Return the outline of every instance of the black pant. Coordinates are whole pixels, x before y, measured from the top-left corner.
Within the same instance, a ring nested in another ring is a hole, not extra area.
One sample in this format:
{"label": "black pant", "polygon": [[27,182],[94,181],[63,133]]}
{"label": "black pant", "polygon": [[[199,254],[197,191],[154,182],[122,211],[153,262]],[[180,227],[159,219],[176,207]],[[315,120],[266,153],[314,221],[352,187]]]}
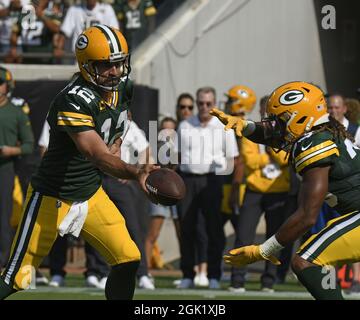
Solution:
{"label": "black pant", "polygon": [[141,222],[143,214],[138,211],[145,210],[148,215],[149,209],[148,211],[149,204],[148,200],[143,198],[140,189],[136,186],[135,182],[120,183],[118,180],[109,176],[103,176],[103,187],[108,196],[112,200],[123,216],[125,220],[127,228],[131,237],[139,249],[141,256],[140,264],[137,272],[137,276],[140,277],[148,274],[145,250],[144,246],[145,240],[145,235],[142,231],[142,226]]}
{"label": "black pant", "polygon": [[187,191],[184,199],[178,204],[178,208],[180,220],[181,240],[180,246],[181,256],[181,267],[184,278],[194,278],[194,272],[197,232],[197,223],[199,214],[203,214],[205,222],[208,241],[207,258],[208,256],[208,277],[219,280],[221,276],[221,270],[222,256],[225,240],[222,224],[222,219],[220,211],[221,207],[222,195],[223,176],[218,176],[214,174],[204,175],[192,175],[181,173],[186,186]]}
{"label": "black pant", "polygon": [[[263,212],[265,212],[266,228],[266,237],[267,239],[274,235],[284,221],[283,213],[288,195],[287,193],[273,193],[263,194],[247,190],[245,194],[243,206],[241,206],[237,228],[235,243],[236,248],[253,244],[255,239],[257,225]],[[270,287],[274,284],[276,275],[276,266],[267,261],[265,265],[265,270],[261,278],[262,287]],[[244,268],[232,268],[231,282],[232,286],[238,287],[244,285],[247,268],[243,267]]]}
{"label": "black pant", "polygon": [[13,163],[9,163],[0,166],[0,268],[4,266],[7,262],[9,255],[11,247],[11,243],[14,235],[14,231],[10,225],[10,220],[12,212],[13,204],[13,199],[14,179],[15,177]]}

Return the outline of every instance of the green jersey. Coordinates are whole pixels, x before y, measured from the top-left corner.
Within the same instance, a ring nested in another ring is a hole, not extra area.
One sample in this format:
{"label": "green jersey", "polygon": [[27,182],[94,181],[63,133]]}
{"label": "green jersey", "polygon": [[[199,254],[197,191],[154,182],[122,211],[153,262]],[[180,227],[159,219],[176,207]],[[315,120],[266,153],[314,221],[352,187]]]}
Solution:
{"label": "green jersey", "polygon": [[149,30],[149,19],[157,14],[156,9],[153,4],[152,0],[139,1],[138,5],[134,7],[130,5],[125,1],[117,0],[114,4],[114,8],[117,13],[117,17],[120,23],[125,37],[130,48],[134,49],[152,30]]}
{"label": "green jersey", "polygon": [[335,139],[331,132],[326,131],[320,132],[310,132],[296,142],[292,150],[291,159],[297,173],[303,175],[309,168],[330,166],[328,195],[326,197],[325,202],[341,214],[349,213],[356,210],[360,210],[360,149],[356,146],[348,139]]}
{"label": "green jersey", "polygon": [[[0,148],[3,146],[17,146],[20,141],[21,154],[25,155],[26,154],[30,154],[33,150],[34,139],[29,118],[20,108],[15,106],[11,102],[7,102],[4,106],[0,107]],[[13,162],[14,158],[4,158],[0,157],[0,166],[9,163]]]}
{"label": "green jersey", "polygon": [[72,201],[84,201],[89,199],[101,185],[101,178],[99,170],[79,152],[69,133],[76,133],[94,129],[101,137],[107,145],[111,145],[118,137],[122,137],[128,127],[127,114],[132,95],[132,84],[129,80],[121,82],[119,91],[114,92],[111,103],[106,103],[95,86],[87,82],[79,75],[57,95],[51,105],[47,118],[50,128],[50,139],[48,148],[37,172],[33,177],[31,183],[35,190],[45,195]]}

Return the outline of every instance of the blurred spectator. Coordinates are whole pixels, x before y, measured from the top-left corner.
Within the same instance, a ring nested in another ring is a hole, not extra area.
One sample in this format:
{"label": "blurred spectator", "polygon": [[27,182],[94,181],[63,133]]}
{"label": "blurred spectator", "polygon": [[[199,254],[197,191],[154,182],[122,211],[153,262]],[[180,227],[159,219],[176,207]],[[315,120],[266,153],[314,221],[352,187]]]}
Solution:
{"label": "blurred spectator", "polygon": [[356,99],[346,99],[345,102],[347,109],[345,116],[349,121],[350,123],[354,123],[355,124],[360,125],[360,101]]}
{"label": "blurred spectator", "polygon": [[156,24],[156,9],[153,4],[152,0],[115,0],[115,9],[118,19],[120,23],[120,28],[128,42],[130,50],[133,50],[150,34],[155,30]]}
{"label": "blurred spectator", "polygon": [[57,36],[60,30],[60,26],[63,15],[63,7],[60,0],[53,1],[49,0],[40,0],[38,1],[31,1],[32,5],[25,6],[18,20],[13,26],[10,43],[11,45],[10,53],[9,57],[15,61],[19,60],[23,63],[52,63],[53,61],[52,57],[44,57],[40,58],[32,57],[21,57],[21,53],[18,52],[17,47],[18,39],[20,38],[23,53],[46,53],[50,54],[54,53],[57,40]]}
{"label": "blurred spectator", "polygon": [[[284,214],[285,205],[288,198],[289,184],[289,177],[288,162],[284,151],[278,152],[259,144],[256,144],[246,138],[242,138],[241,153],[244,159],[246,180],[246,190],[243,203],[239,215],[235,243],[235,247],[240,247],[248,245],[254,242],[255,238],[256,230],[261,215],[265,212],[266,230],[266,238],[271,237],[287,218]],[[261,277],[261,290],[268,292],[273,292],[273,286],[276,280],[276,266],[267,261],[265,264],[265,269]],[[233,268],[232,270],[230,291],[241,293],[245,291],[246,273],[248,268],[245,267],[241,268]],[[262,98],[260,112],[263,118],[267,98]]]}
{"label": "blurred spectator", "polygon": [[[224,177],[225,179],[223,187],[223,195],[221,211],[222,211],[223,223],[224,224],[230,219],[235,232],[235,238],[237,238],[239,214],[240,212],[246,187],[244,158],[241,153],[242,143],[242,138],[237,138],[238,147],[240,151],[239,157],[237,157],[233,173]],[[225,104],[225,112],[237,116],[244,118],[253,110],[256,102],[256,94],[251,88],[241,85],[236,85],[229,89],[225,95],[227,96],[227,100]]]}
{"label": "blurred spectator", "polygon": [[[196,235],[196,256],[195,265],[194,269],[196,274],[194,278],[194,285],[202,287],[207,287],[209,283],[207,276],[207,249],[208,241],[204,216],[200,214],[198,217]],[[188,119],[194,115],[194,99],[192,95],[188,93],[182,93],[177,97],[176,114],[177,121],[178,125],[181,121]],[[179,228],[180,231],[180,225]]]}
{"label": "blurred spectator", "polygon": [[177,122],[179,123],[183,120],[185,120],[194,115],[194,99],[191,94],[187,93],[183,93],[181,94],[180,94],[177,100],[176,110],[176,114]]}
{"label": "blurred spectator", "polygon": [[113,8],[107,3],[100,3],[96,0],[86,0],[84,4],[70,6],[67,12],[60,28],[61,34],[57,43],[57,49],[55,53],[57,57],[62,57],[64,53],[66,39],[70,40],[69,50],[74,53],[75,49],[75,44],[78,37],[84,29],[97,24],[103,24],[119,29],[119,25]]}
{"label": "blurred spectator", "polygon": [[349,122],[349,121],[345,116],[345,115],[347,111],[347,106],[346,106],[344,97],[340,94],[333,94],[329,96],[328,103],[328,110],[329,114],[342,124],[343,124],[345,128],[348,132],[350,135],[354,137],[355,143],[358,146],[360,146],[360,132],[358,124],[356,123]]}
{"label": "blurred spectator", "polygon": [[11,103],[8,96],[10,89],[12,77],[10,72],[4,68],[0,68],[0,158],[0,179],[1,183],[0,194],[0,268],[6,263],[9,253],[13,234],[10,224],[10,220],[12,212],[12,200],[15,176],[14,167],[14,163],[15,157],[26,154],[30,154],[33,149],[33,136],[29,119],[23,111]]}
{"label": "blurred spectator", "polygon": [[[1,0],[0,3],[0,53],[5,54],[9,54],[10,50],[10,41],[12,29],[14,24],[16,24],[21,14],[23,7],[29,4],[30,0]],[[12,60],[10,57],[5,57],[4,62],[17,62]],[[20,41],[18,41],[18,46],[20,45]]]}
{"label": "blurred spectator", "polygon": [[215,118],[210,115],[211,108],[215,107],[216,93],[214,89],[210,87],[199,88],[196,95],[199,114],[181,122],[178,129],[180,159],[179,172],[185,183],[187,190],[186,196],[178,205],[181,235],[181,267],[183,275],[179,288],[190,288],[194,286],[193,280],[195,275],[194,271],[196,246],[196,228],[199,214],[204,215],[208,241],[208,276],[210,289],[220,289],[222,255],[225,241],[224,231],[222,225],[221,208],[223,177],[229,166],[238,155],[238,151],[234,131],[224,131],[224,126]]}
{"label": "blurred spectator", "polygon": [[[165,218],[172,218],[174,223],[177,238],[179,241],[180,233],[179,224],[176,206],[169,206],[158,205],[151,203],[150,206],[150,221],[148,231],[145,242],[145,246],[148,268],[151,268],[151,260],[154,246],[159,235]],[[174,147],[174,136],[177,123],[173,118],[165,117],[160,124],[159,131],[158,151],[166,147],[166,154],[162,154],[160,163],[163,167],[174,168],[174,165],[171,165],[171,151]]]}

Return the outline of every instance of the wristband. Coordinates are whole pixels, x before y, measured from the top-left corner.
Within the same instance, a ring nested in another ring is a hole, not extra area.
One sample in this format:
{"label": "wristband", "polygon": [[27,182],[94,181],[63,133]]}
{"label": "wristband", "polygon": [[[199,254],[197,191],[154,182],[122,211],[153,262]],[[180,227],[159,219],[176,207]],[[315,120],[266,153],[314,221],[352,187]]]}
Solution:
{"label": "wristband", "polygon": [[271,237],[262,244],[260,246],[260,252],[262,256],[266,258],[277,253],[279,251],[284,248],[277,240],[274,234],[272,237]]}

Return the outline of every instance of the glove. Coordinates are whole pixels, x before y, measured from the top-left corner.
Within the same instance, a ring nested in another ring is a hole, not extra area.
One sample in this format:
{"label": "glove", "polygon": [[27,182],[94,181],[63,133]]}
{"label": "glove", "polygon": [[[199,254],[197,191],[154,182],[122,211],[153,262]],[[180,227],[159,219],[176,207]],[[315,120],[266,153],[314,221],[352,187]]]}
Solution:
{"label": "glove", "polygon": [[234,129],[237,136],[242,137],[242,132],[246,127],[248,122],[240,117],[233,116],[226,114],[222,111],[216,108],[212,108],[214,109],[210,110],[210,114],[218,118],[225,126],[225,130]]}
{"label": "glove", "polygon": [[252,245],[238,248],[230,250],[228,255],[224,255],[223,258],[225,263],[235,267],[240,267],[259,261],[264,260],[268,260],[275,265],[281,265],[280,261],[274,256],[265,257],[261,254],[260,249],[260,245]]}

